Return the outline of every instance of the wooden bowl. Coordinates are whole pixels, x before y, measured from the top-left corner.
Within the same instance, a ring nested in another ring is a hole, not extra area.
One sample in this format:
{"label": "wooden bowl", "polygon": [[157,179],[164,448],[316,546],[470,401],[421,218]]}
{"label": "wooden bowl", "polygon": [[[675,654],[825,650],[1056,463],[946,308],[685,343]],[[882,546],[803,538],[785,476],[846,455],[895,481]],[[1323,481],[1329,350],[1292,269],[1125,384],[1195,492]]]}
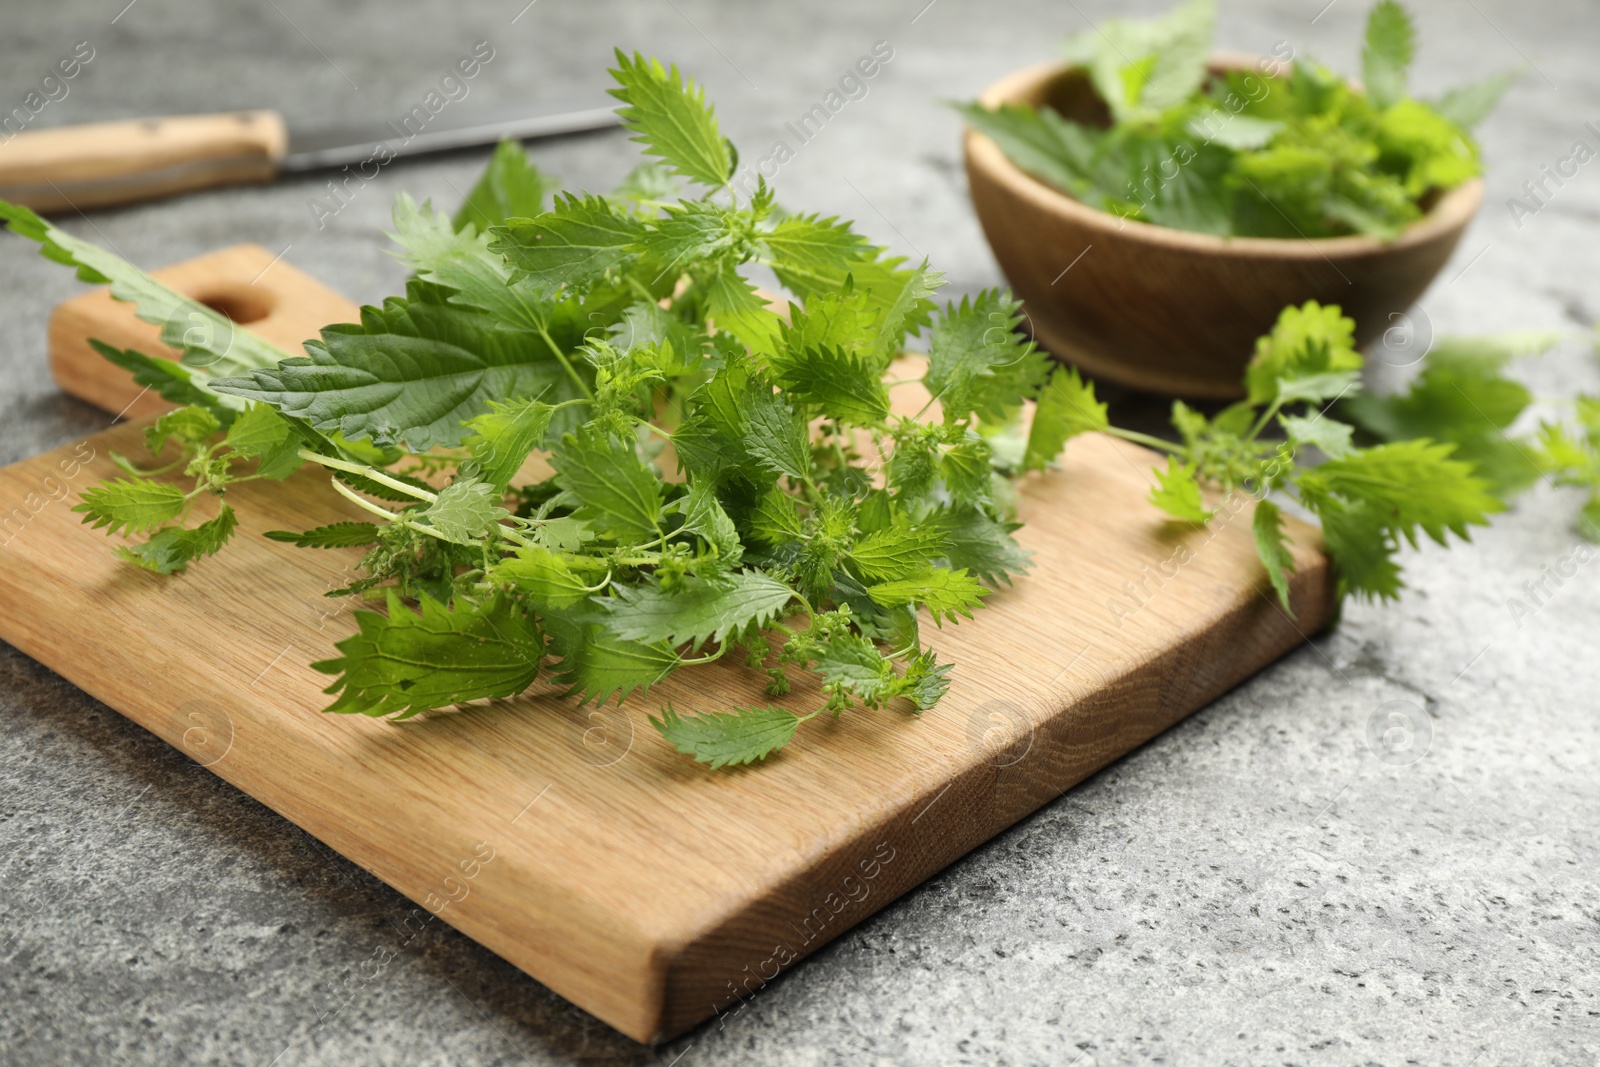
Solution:
{"label": "wooden bowl", "polygon": [[[1043,347],[1093,376],[1154,392],[1198,398],[1233,399],[1243,395],[1242,376],[1257,337],[1269,331],[1284,306],[1312,300],[1339,306],[1356,321],[1356,343],[1365,348],[1420,296],[1448,260],[1483,199],[1483,183],[1477,178],[1438,196],[1425,215],[1390,242],[1362,236],[1315,239],[1225,238],[1131,221],[1088,206],[1021,171],[988,136],[969,129],[963,142],[970,194],[987,240],[1025,311],[1033,335]],[[1073,121],[1105,125],[1109,114],[1082,71],[1047,62],[1015,73],[991,85],[979,99],[986,108],[1005,103],[1048,104]],[[1218,54],[1211,63],[1214,71],[1253,66],[1250,58]]]}

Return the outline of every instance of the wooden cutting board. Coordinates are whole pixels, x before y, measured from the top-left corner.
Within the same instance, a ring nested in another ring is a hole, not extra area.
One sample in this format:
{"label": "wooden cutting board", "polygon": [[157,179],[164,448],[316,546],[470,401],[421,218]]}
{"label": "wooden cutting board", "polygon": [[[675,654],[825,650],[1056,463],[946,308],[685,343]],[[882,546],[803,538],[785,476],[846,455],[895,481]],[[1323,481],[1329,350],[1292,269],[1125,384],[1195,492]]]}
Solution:
{"label": "wooden cutting board", "polygon": [[[143,453],[136,422],[0,470],[1,637],[201,762],[416,901],[407,932],[443,919],[566,997],[641,1042],[668,1038],[747,999],[803,957],[1045,803],[1297,646],[1330,617],[1330,577],[1313,529],[1295,523],[1294,621],[1271,601],[1252,546],[1248,506],[1202,530],[1175,531],[1145,499],[1152,453],[1099,435],[1072,441],[1061,469],[1023,483],[1021,544],[1034,552],[1034,573],[967,622],[924,630],[942,658],[957,664],[949,695],[929,714],[854,711],[806,726],[788,750],[760,767],[714,773],[670,750],[645,719],[667,701],[686,714],[762,699],[760,674],[724,664],[681,671],[639,702],[596,709],[537,694],[400,723],[323,714],[325,677],[307,666],[354,629],[348,609],[321,594],[346,579],[360,551],[303,551],[262,538],[267,529],[301,529],[359,515],[310,471],[277,486],[244,485],[228,492],[241,523],[234,545],[176,578],[163,579],[116,560],[105,536],[82,525],[69,509],[82,488],[114,473],[110,452]],[[355,318],[348,302],[258,248],[237,248],[159,272],[172,284],[231,312],[286,349],[328,321]],[[154,331],[100,292],[62,304],[52,322],[53,367],[63,387],[115,413],[138,392],[83,345],[87,335],[157,353]],[[160,407],[145,395],[132,411]]]}

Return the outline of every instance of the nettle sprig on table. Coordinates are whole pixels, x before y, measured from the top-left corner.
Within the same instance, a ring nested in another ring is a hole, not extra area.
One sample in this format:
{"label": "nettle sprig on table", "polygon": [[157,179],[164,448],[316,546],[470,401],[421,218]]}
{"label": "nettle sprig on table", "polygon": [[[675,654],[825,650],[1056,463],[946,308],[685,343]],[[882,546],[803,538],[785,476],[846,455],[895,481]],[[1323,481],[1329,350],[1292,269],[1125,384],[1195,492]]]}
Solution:
{"label": "nettle sprig on table", "polygon": [[[1332,420],[1288,413],[1355,386],[1348,320],[1314,306],[1286,316],[1251,366],[1251,400],[1209,420],[1179,404],[1180,445],[1112,426],[1092,387],[1018,334],[1018,304],[998,291],[936,306],[937,273],[890,256],[838,219],[781,213],[764,181],[742,200],[731,184],[736,158],[699,88],[652,60],[618,54],[616,77],[624,118],[649,157],[612,195],[558,194],[517,146],[504,144],[454,220],[402,196],[394,212],[395,238],[412,273],[403,296],[363,309],[360,323],[329,326],[295,358],[21,208],[0,206],[11,227],[162,326],[179,362],[100,346],[103,355],[179,406],[147,430],[152,453],[178,448],[179,459],[151,470],[118,456],[126,475],[85,492],[84,521],[138,539],[117,550],[134,564],[169,575],[220,550],[236,528],[226,491],[245,480],[277,481],[315,465],[367,519],[268,535],[306,548],[366,547],[358,578],[336,593],[381,603],[318,669],[333,675],[331,711],[395,717],[523,692],[541,675],[580,702],[641,695],[674,670],[731,658],[764,673],[775,700],[801,671],[818,675],[821,695],[799,712],[774,703],[682,717],[669,706],[652,723],[676,748],[714,766],[765,759],[811,717],[855,707],[927,710],[947,691],[950,669],[923,643],[918,614],[940,625],[970,616],[989,592],[1026,573],[1030,560],[1014,538],[1013,481],[1048,467],[1073,435],[1103,431],[1172,452],[1152,499],[1180,522],[1206,522],[1200,486],[1292,490],[1329,525],[1329,546],[1351,592],[1392,596],[1399,580],[1372,570],[1419,528],[1437,537],[1483,519],[1494,503],[1445,445],[1354,447]],[[1288,562],[1278,510],[1264,503],[1256,514],[1263,559],[1286,609]],[[740,273],[747,263],[768,265],[792,296],[782,315]],[[1292,463],[1292,446],[1303,441],[1333,456],[1316,471]],[[921,390],[915,416],[895,415],[891,393]],[[197,500],[221,497],[215,517],[189,525]],[[926,361],[899,360],[911,335],[926,338]],[[1273,425],[1291,433],[1288,446],[1262,438]],[[548,453],[548,477],[531,459]]]}
{"label": "nettle sprig on table", "polygon": [[1430,198],[1481,173],[1479,153],[1470,131],[1491,111],[1516,75],[1505,72],[1458,88],[1431,102],[1412,98],[1406,87],[1417,35],[1411,18],[1396,0],[1382,0],[1369,11],[1363,55],[1364,90],[1309,58],[1296,59],[1285,42],[1253,69],[1209,71],[1216,16],[1216,0],[1188,0],[1160,19],[1112,19],[1067,42],[1067,59],[1084,70],[1112,120],[1107,128],[1070,120],[1050,107],[961,105],[958,109],[972,126],[992,138],[1017,166],[1091,206],[1125,218],[1220,236],[1314,238],[1359,233],[1387,239],[1424,214]]}

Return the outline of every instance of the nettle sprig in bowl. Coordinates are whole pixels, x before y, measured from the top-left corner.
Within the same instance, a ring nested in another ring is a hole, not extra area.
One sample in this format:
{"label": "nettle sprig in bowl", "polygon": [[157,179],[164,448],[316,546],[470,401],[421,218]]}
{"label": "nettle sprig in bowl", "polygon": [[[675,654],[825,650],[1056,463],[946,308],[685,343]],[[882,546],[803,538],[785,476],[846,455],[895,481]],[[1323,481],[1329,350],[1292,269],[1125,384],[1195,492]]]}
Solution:
{"label": "nettle sprig in bowl", "polygon": [[[1415,26],[1400,4],[1384,0],[1370,9],[1359,85],[1279,41],[1260,56],[1212,52],[1215,0],[1191,0],[1156,21],[1110,19],[1068,43],[1066,61],[1021,70],[989,87],[979,101],[957,107],[967,123],[967,170],[974,204],[997,258],[1032,319],[1034,335],[1050,350],[1104,377],[1146,389],[1193,397],[1233,399],[1254,337],[1267,330],[1280,308],[1334,295],[1356,323],[1356,345],[1366,347],[1419,297],[1449,257],[1482,201],[1481,155],[1472,133],[1513,79],[1502,73],[1426,102],[1409,94],[1408,72],[1417,51]],[[1138,313],[1148,307],[1193,309],[1188,315]]]}
{"label": "nettle sprig in bowl", "polygon": [[[279,481],[310,465],[364,517],[272,537],[311,549],[365,547],[359,576],[340,592],[378,605],[318,668],[334,677],[330,711],[402,718],[471,701],[510,697],[540,683],[582,702],[639,697],[673,671],[725,660],[765,674],[773,703],[683,717],[667,706],[651,721],[675,747],[714,767],[765,759],[811,717],[853,709],[922,711],[937,705],[953,670],[926,646],[920,622],[958,623],[1031,565],[1016,541],[1012,483],[1046,470],[1072,436],[1098,430],[1172,451],[1154,501],[1182,522],[1205,522],[1200,486],[1290,488],[1334,530],[1328,542],[1352,592],[1391,596],[1398,581],[1369,578],[1372,559],[1389,560],[1400,536],[1464,529],[1490,511],[1468,469],[1440,447],[1349,449],[1331,419],[1300,434],[1289,411],[1354,386],[1347,323],[1331,308],[1288,317],[1257,358],[1250,406],[1209,421],[1181,408],[1182,446],[1112,427],[1089,382],[1053,364],[1020,333],[1017,303],[1001,292],[935,305],[939,274],[888,255],[837,218],[781,213],[764,182],[742,199],[731,184],[735,158],[699,88],[652,60],[619,54],[615,74],[624,117],[649,157],[614,193],[546,195],[551,184],[515,145],[503,145],[454,219],[402,196],[394,212],[395,238],[412,273],[404,294],[363,310],[360,323],[330,325],[297,356],[277,350],[114,257],[22,209],[0,204],[10,227],[159,323],[181,361],[103,348],[103,354],[178,406],[148,430],[150,450],[179,458],[150,470],[119,458],[126,475],[87,491],[79,508],[87,522],[128,538],[118,552],[148,570],[176,575],[224,548],[237,526],[225,493],[243,480]],[[1276,424],[1336,455],[1321,471],[1304,471],[1260,434]],[[1268,575],[1285,597],[1287,561],[1276,510],[1263,504],[1256,519]],[[746,263],[766,264],[791,293],[782,315],[741,274]],[[783,700],[799,672],[818,675],[821,695],[794,709]],[[911,336],[925,338],[925,358],[900,358]],[[216,515],[195,521],[200,500]]]}

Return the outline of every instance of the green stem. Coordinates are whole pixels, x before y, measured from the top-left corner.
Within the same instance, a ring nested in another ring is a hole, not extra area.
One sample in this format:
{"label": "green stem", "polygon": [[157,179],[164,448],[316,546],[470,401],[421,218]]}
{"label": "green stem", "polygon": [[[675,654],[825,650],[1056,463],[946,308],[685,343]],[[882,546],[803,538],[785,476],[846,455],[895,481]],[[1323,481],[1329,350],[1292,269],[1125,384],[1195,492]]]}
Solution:
{"label": "green stem", "polygon": [[1105,432],[1128,441],[1173,453],[1184,451],[1184,446],[1147,434],[1114,426],[1108,426]]}
{"label": "green stem", "polygon": [[394,478],[382,471],[366,465],[325,456],[307,449],[301,449],[298,454],[303,459],[329,468],[359,475],[425,502],[432,503],[437,499],[437,494],[419,488]]}
{"label": "green stem", "polygon": [[541,326],[538,332],[562,366],[567,374],[578,387],[587,399],[592,400],[593,394],[588,385],[578,373],[566,355],[551,337],[547,329]]}

